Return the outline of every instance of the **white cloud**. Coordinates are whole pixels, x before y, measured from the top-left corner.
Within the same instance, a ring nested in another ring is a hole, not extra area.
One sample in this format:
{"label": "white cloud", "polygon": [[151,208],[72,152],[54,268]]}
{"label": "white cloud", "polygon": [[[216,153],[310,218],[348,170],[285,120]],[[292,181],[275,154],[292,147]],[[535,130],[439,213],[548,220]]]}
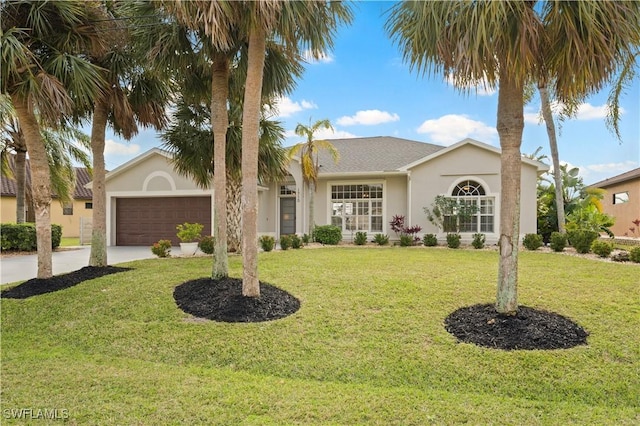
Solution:
{"label": "white cloud", "polygon": [[110,139],[105,140],[105,148],[104,153],[114,155],[132,155],[136,154],[140,152],[140,145],[136,144],[123,144]]}
{"label": "white cloud", "polygon": [[[593,183],[621,174],[638,167],[638,163],[628,159],[627,161],[614,163],[604,163],[585,165],[580,165],[580,166],[561,161],[562,165],[566,164],[568,169],[576,167],[579,169],[579,176],[583,178],[583,181],[587,184]],[[549,171],[552,172],[553,168]]]}
{"label": "white cloud", "polygon": [[399,116],[395,113],[390,113],[385,111],[381,111],[376,109],[377,110],[368,110],[358,111],[354,116],[344,116],[337,119],[336,124],[346,126],[353,125],[375,125],[390,122],[399,121]]}
{"label": "white cloud", "polygon": [[[359,136],[346,131],[333,129],[335,130],[321,128],[314,134],[314,138],[319,140],[328,139],[342,139],[355,138],[359,137]],[[303,138],[295,134],[294,130],[287,130],[285,133],[285,137],[287,141],[284,145],[290,146],[298,143],[303,141]]]}
{"label": "white cloud", "polygon": [[277,117],[289,117],[301,111],[311,109],[316,109],[318,108],[316,104],[312,102],[304,100],[297,102],[293,101],[288,97],[281,97],[276,100],[274,108],[270,111],[267,111],[267,113]]}
{"label": "white cloud", "polygon": [[448,114],[437,119],[424,121],[417,130],[418,133],[428,134],[433,142],[445,145],[450,145],[468,137],[473,138],[486,143],[492,143],[497,135],[497,130],[493,127],[487,125],[480,121],[473,120],[464,115],[460,115]]}
{"label": "white cloud", "polygon": [[316,64],[321,63],[326,64],[334,62],[334,57],[329,54],[325,52],[315,52],[315,55],[312,50],[308,49],[302,55],[305,61],[311,64]]}
{"label": "white cloud", "polygon": [[495,87],[491,87],[485,78],[472,83],[466,84],[459,83],[454,80],[453,74],[448,74],[445,79],[446,83],[452,86],[463,89],[463,88],[468,87],[471,89],[471,92],[476,94],[479,96],[490,96],[496,93],[497,89]]}
{"label": "white cloud", "polygon": [[[582,121],[593,120],[601,120],[606,118],[609,110],[609,107],[605,104],[599,106],[588,103],[582,103],[577,108],[575,117],[573,119]],[[525,122],[535,124],[544,124],[539,112],[534,112],[529,109],[524,114]],[[563,104],[557,101],[551,103],[552,112],[556,117],[562,110]],[[625,112],[624,108],[620,108],[620,114],[624,114]]]}

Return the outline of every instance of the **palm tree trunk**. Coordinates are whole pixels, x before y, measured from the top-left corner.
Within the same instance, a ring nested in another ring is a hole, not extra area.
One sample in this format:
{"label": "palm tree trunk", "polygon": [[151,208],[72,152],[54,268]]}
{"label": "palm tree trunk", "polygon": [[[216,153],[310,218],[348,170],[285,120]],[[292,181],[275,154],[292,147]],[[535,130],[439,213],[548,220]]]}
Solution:
{"label": "palm tree trunk", "polygon": [[214,257],[212,275],[213,279],[228,277],[227,232],[226,193],[227,189],[226,152],[226,143],[227,131],[229,126],[227,105],[229,85],[229,61],[223,54],[217,54],[212,65],[212,81],[211,120],[214,139],[214,175],[213,179],[214,193],[214,232],[215,238]]}
{"label": "palm tree trunk", "polygon": [[232,252],[241,253],[242,235],[242,224],[241,219],[242,215],[241,192],[242,184],[240,175],[232,175],[228,174],[227,179],[227,248],[228,252]]}
{"label": "palm tree trunk", "polygon": [[266,32],[259,24],[255,24],[251,29],[249,37],[248,54],[248,66],[245,89],[244,100],[242,142],[242,158],[241,162],[242,178],[242,219],[243,235],[242,239],[243,265],[243,295],[247,297],[260,297],[260,289],[258,277],[257,204],[259,130],[262,84],[266,43]]}
{"label": "palm tree trunk", "polygon": [[315,193],[316,189],[315,182],[310,181],[308,185],[309,193],[309,208],[308,225],[308,229],[309,235],[313,235],[314,223],[314,219],[315,197]]}
{"label": "palm tree trunk", "polygon": [[517,314],[518,252],[519,226],[520,220],[521,172],[521,156],[520,149],[524,124],[523,113],[523,82],[513,80],[505,68],[500,73],[500,82],[498,102],[497,125],[502,152],[501,157],[501,194],[499,247],[500,251],[496,307],[499,313],[513,315]]}
{"label": "palm tree trunk", "polygon": [[49,163],[43,140],[40,133],[39,125],[33,112],[29,107],[25,99],[18,96],[12,96],[12,101],[19,121],[25,136],[25,142],[29,153],[31,168],[33,201],[35,217],[37,244],[37,278],[44,279],[52,277],[52,246],[50,213],[51,195],[51,189]]}
{"label": "palm tree trunk", "polygon": [[26,197],[26,154],[27,152],[26,147],[16,148],[15,167],[14,173],[16,181],[16,223],[24,223],[26,219],[25,201]]}
{"label": "palm tree trunk", "polygon": [[104,156],[105,144],[105,134],[109,110],[109,108],[105,101],[100,100],[95,103],[91,135],[91,142],[93,161],[92,206],[92,229],[91,248],[89,262],[89,266],[104,267],[108,265],[107,257],[106,236],[106,192],[105,181],[106,173]]}
{"label": "palm tree trunk", "polygon": [[556,131],[550,104],[548,91],[546,85],[538,85],[541,100],[543,117],[545,121],[549,141],[553,167],[553,173],[555,185],[555,193],[558,227],[560,233],[566,233],[565,226],[565,216],[563,190],[562,173],[559,162],[559,155],[557,143]]}

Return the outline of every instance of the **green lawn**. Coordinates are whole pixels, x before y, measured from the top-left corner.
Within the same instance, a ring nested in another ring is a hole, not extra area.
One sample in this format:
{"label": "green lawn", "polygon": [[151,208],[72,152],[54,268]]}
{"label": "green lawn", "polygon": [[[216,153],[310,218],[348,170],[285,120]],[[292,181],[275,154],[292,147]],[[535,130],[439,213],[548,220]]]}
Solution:
{"label": "green lawn", "polygon": [[[640,424],[640,269],[639,265],[607,263],[552,253],[522,252],[520,259],[520,301],[522,305],[550,310],[568,316],[589,331],[588,345],[567,350],[506,352],[457,343],[443,328],[443,319],[458,307],[494,301],[498,257],[496,251],[398,248],[330,248],[261,253],[260,279],[288,291],[301,300],[301,311],[283,320],[251,324],[229,324],[195,320],[176,308],[172,295],[175,285],[210,274],[211,259],[157,259],[129,263],[135,270],[86,282],[67,290],[23,300],[2,300],[2,424],[25,424],[25,420],[9,420],[9,409],[67,409],[70,424],[92,425],[119,424],[216,424],[231,425],[338,424],[420,425],[429,424]],[[240,258],[230,258],[231,275],[241,276]]]}

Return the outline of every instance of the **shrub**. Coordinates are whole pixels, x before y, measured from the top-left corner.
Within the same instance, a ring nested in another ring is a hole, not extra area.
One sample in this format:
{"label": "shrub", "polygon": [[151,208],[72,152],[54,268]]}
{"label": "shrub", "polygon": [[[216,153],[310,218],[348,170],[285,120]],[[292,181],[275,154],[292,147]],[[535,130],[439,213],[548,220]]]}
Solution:
{"label": "shrub", "polygon": [[482,249],[484,246],[486,239],[485,235],[481,233],[476,233],[473,235],[472,246],[476,249]]}
{"label": "shrub", "polygon": [[639,246],[631,249],[629,253],[629,258],[632,262],[639,263],[640,263],[640,246]]}
{"label": "shrub", "polygon": [[307,233],[303,234],[302,239],[303,244],[308,245],[310,241],[310,237]]}
{"label": "shrub", "polygon": [[566,246],[567,242],[567,239],[566,234],[561,233],[557,232],[552,232],[550,238],[550,246],[553,251],[558,252],[562,252]]}
{"label": "shrub", "polygon": [[213,236],[205,236],[200,239],[198,246],[202,252],[209,255],[214,253],[215,239]]}
{"label": "shrub", "polygon": [[268,252],[272,251],[275,246],[275,238],[271,236],[267,235],[264,235],[259,238],[259,243],[264,252]]}
{"label": "shrub", "polygon": [[525,235],[523,240],[523,244],[526,249],[534,251],[541,247],[543,242],[543,238],[541,235],[537,234],[530,233]]}
{"label": "shrub", "polygon": [[446,237],[447,245],[450,248],[454,249],[459,248],[460,244],[461,237],[460,234],[454,233],[448,233]]}
{"label": "shrub", "polygon": [[354,240],[354,244],[357,245],[362,245],[366,244],[367,240],[367,236],[366,232],[356,232]]}
{"label": "shrub", "polygon": [[379,233],[375,235],[372,241],[380,246],[387,245],[389,242],[389,237],[385,234],[383,234]]}
{"label": "shrub", "polygon": [[426,246],[437,246],[438,242],[436,235],[432,234],[425,234],[423,237],[423,245]]}
{"label": "shrub", "polygon": [[300,237],[296,234],[291,234],[291,247],[294,249],[300,249],[302,246],[302,241]]}
{"label": "shrub", "polygon": [[170,256],[170,252],[171,250],[172,244],[170,240],[160,240],[154,244],[151,248],[152,253],[157,256],[161,258],[165,258]]}
{"label": "shrub", "polygon": [[204,227],[202,224],[196,223],[191,223],[185,222],[185,223],[177,225],[176,228],[178,230],[177,235],[181,242],[185,243],[198,241],[201,237],[201,233]]}
{"label": "shrub", "polygon": [[571,244],[576,250],[577,252],[582,254],[589,253],[591,248],[591,245],[599,236],[597,232],[589,230],[576,230],[574,231],[569,231],[568,238]]}
{"label": "shrub", "polygon": [[[10,223],[0,224],[0,246],[2,250],[34,251],[37,250],[37,243],[36,232],[34,223],[24,223],[18,224]],[[55,224],[51,224],[51,231],[52,249],[56,248],[60,245],[62,234],[62,226]]]}
{"label": "shrub", "polygon": [[337,245],[342,239],[342,230],[338,226],[332,225],[325,225],[321,226],[315,226],[313,234],[314,240],[322,244]]}
{"label": "shrub", "polygon": [[411,235],[405,234],[401,234],[400,237],[400,246],[405,247],[411,246],[414,245],[414,237]]}
{"label": "shrub", "polygon": [[630,256],[629,252],[622,250],[611,257],[612,260],[618,262],[625,262],[630,261]]}
{"label": "shrub", "polygon": [[613,250],[613,245],[605,241],[600,240],[596,240],[592,242],[590,249],[594,253],[603,258],[605,258],[609,256]]}
{"label": "shrub", "polygon": [[291,235],[281,235],[280,240],[280,246],[282,250],[288,250],[292,245],[292,239]]}

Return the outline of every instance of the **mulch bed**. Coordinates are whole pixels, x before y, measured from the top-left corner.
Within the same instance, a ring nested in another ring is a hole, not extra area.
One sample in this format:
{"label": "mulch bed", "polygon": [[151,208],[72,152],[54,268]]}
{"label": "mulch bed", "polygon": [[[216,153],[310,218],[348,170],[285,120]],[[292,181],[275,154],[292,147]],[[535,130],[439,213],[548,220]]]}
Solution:
{"label": "mulch bed", "polygon": [[300,307],[300,301],[287,292],[269,284],[260,282],[260,297],[256,298],[242,296],[242,280],[237,278],[229,278],[219,279],[203,278],[183,283],[176,287],[173,294],[178,307],[184,311],[196,317],[209,319],[214,321],[235,323],[242,322],[260,322],[274,320],[286,317],[298,311]]}
{"label": "mulch bed", "polygon": [[445,319],[445,328],[462,342],[471,343],[485,347],[507,350],[535,350],[564,349],[587,344],[588,332],[571,320],[561,315],[524,306],[519,306],[517,315],[510,316],[497,314],[493,304],[479,304],[456,310]]}
{"label": "mulch bed", "polygon": [[131,270],[131,268],[117,267],[113,266],[99,267],[86,266],[76,271],[65,274],[59,275],[46,279],[40,279],[36,278],[28,280],[17,286],[10,289],[1,291],[0,298],[25,299],[35,296],[54,292],[72,287],[86,281],[107,275]]}

